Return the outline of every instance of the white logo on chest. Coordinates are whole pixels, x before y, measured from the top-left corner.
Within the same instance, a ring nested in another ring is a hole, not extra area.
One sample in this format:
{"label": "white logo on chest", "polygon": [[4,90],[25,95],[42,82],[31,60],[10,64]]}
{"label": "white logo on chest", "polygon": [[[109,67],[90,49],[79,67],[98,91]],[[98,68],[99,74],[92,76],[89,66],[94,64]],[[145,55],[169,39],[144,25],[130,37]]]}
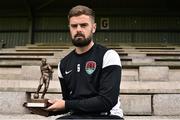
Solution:
{"label": "white logo on chest", "polygon": [[68,71],[65,71],[65,73],[66,75],[72,72],[72,70]]}

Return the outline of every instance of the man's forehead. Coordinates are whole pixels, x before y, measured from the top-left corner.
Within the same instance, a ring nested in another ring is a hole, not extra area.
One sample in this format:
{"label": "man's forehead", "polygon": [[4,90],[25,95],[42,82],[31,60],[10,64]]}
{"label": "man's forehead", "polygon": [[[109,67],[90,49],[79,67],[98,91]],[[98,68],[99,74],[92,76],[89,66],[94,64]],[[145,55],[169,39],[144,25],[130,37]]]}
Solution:
{"label": "man's forehead", "polygon": [[82,15],[78,16],[74,16],[70,18],[70,24],[78,24],[89,23],[91,19],[90,20],[90,16],[86,15]]}

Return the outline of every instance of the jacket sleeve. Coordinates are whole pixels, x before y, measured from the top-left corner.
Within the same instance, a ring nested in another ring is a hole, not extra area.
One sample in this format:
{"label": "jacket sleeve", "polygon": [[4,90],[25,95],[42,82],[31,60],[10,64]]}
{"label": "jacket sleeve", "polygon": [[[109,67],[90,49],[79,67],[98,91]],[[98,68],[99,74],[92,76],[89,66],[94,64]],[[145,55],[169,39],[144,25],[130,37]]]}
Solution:
{"label": "jacket sleeve", "polygon": [[68,89],[66,87],[65,82],[65,78],[64,80],[62,73],[60,64],[61,66],[61,64],[60,62],[58,65],[58,76],[60,83],[61,89],[63,100],[66,100],[68,97]]}
{"label": "jacket sleeve", "polygon": [[[67,99],[68,97],[68,93],[67,95],[68,91],[67,88],[65,86],[65,81],[63,80],[65,80],[62,75],[60,68],[60,62],[58,65],[58,76],[60,83],[61,89],[63,100]],[[66,108],[65,110],[54,112],[51,113],[55,113],[51,115],[63,114],[68,112],[68,111]]]}
{"label": "jacket sleeve", "polygon": [[116,52],[111,50],[111,51],[106,52],[103,59],[103,64],[102,71],[99,82],[100,84],[99,89],[99,93],[97,96],[85,99],[79,100],[66,100],[65,102],[65,106],[67,110],[79,111],[88,112],[88,113],[93,112],[93,113],[98,112],[106,112],[111,110],[116,104],[118,99],[120,86],[121,74],[121,65],[119,56]]}

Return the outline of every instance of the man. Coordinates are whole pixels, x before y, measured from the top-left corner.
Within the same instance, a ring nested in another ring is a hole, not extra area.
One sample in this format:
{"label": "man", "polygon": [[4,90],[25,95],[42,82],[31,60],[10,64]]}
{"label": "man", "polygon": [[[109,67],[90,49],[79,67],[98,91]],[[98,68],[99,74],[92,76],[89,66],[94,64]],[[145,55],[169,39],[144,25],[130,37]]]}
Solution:
{"label": "man", "polygon": [[89,8],[85,6],[78,5],[70,10],[68,17],[69,23],[70,32],[73,45],[74,43],[75,48],[72,52],[62,59],[58,66],[58,73],[62,91],[63,99],[61,100],[51,100],[49,101],[52,105],[47,109],[51,111],[69,112],[70,114],[64,116],[59,118],[60,119],[106,119],[112,119],[116,118],[119,119],[123,119],[123,114],[120,108],[120,103],[118,99],[121,75],[121,64],[120,59],[118,55],[114,50],[110,50],[104,47],[93,42],[93,33],[95,33],[96,28],[95,17],[94,12]]}
{"label": "man", "polygon": [[49,85],[50,80],[52,80],[52,76],[53,70],[51,66],[45,61],[47,61],[46,58],[42,58],[41,63],[42,63],[40,67],[41,73],[41,75],[39,85],[37,89],[37,91],[34,95],[34,98],[37,99],[39,98],[39,92],[41,89],[41,88],[43,85],[44,83],[44,88],[41,98],[42,100],[44,97],[46,92],[47,92]]}

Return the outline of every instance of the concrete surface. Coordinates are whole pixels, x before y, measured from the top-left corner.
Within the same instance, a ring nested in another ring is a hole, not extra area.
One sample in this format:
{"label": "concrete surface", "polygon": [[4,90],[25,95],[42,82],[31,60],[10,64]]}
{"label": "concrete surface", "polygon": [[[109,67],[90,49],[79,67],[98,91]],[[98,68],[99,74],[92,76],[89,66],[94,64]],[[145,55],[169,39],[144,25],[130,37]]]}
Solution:
{"label": "concrete surface", "polygon": [[152,114],[151,103],[151,95],[121,95],[121,101],[122,107],[124,114],[133,115],[150,115]]}
{"label": "concrete surface", "polygon": [[[32,114],[0,114],[0,120],[54,120],[60,116],[54,116],[46,117],[38,115]],[[180,120],[180,116],[125,116],[124,119],[127,120]]]}

